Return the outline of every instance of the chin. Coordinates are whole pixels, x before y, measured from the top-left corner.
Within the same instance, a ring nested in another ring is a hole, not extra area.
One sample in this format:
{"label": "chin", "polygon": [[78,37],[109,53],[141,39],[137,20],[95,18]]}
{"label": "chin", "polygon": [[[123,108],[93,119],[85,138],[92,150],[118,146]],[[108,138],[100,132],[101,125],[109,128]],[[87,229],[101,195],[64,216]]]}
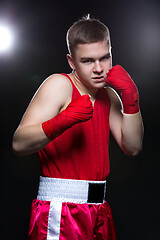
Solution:
{"label": "chin", "polygon": [[98,83],[94,84],[95,88],[100,89],[100,88],[104,88],[105,86],[105,82],[100,82],[102,83]]}

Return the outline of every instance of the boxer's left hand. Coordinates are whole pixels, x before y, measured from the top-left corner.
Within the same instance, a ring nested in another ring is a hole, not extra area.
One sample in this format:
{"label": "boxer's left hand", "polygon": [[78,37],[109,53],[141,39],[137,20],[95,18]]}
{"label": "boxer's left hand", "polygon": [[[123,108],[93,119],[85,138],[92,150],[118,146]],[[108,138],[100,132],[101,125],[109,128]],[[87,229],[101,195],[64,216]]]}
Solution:
{"label": "boxer's left hand", "polygon": [[124,113],[130,114],[137,113],[139,110],[139,97],[138,90],[134,82],[124,68],[123,68],[119,65],[115,65],[117,66],[112,67],[107,74],[106,82],[109,86],[113,87],[116,91],[121,93],[123,106],[124,108]]}

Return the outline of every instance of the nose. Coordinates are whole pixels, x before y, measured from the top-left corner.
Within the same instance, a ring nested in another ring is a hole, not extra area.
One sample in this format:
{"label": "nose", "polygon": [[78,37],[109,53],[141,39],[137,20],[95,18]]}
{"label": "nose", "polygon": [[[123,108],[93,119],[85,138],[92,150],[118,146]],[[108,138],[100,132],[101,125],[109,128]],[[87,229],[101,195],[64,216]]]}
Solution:
{"label": "nose", "polygon": [[103,71],[103,69],[100,62],[98,60],[96,63],[95,61],[94,70],[92,70],[96,73],[101,74]]}

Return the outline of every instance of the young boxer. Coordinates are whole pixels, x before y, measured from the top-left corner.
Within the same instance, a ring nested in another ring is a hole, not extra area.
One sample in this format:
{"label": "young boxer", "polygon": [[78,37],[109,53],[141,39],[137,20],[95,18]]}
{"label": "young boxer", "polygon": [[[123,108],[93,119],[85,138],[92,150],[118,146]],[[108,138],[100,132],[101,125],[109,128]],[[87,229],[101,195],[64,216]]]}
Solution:
{"label": "young boxer", "polygon": [[[71,26],[67,33],[67,44],[69,52],[67,55],[68,62],[72,70],[71,74],[54,74],[47,78],[42,84],[31,101],[13,137],[13,149],[17,155],[24,155],[38,152],[41,172],[38,194],[37,198],[32,203],[29,233],[29,240],[55,239],[66,240],[88,240],[95,239],[116,240],[116,234],[111,209],[105,198],[106,192],[106,181],[110,171],[108,150],[109,144],[109,135],[110,131],[122,150],[127,154],[133,156],[137,155],[142,147],[143,129],[143,125],[139,107],[139,96],[137,88],[135,84],[129,75],[120,65],[112,66],[112,61],[110,37],[108,28],[99,20],[85,17],[80,20]],[[117,93],[118,91],[121,95],[121,100]]]}

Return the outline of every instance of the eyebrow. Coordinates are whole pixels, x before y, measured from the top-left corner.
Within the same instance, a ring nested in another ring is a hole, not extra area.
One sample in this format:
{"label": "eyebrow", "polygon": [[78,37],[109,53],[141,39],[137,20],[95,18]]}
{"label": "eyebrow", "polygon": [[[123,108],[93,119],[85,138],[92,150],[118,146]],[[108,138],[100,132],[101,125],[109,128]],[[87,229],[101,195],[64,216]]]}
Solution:
{"label": "eyebrow", "polygon": [[[87,57],[83,57],[79,60],[83,61],[87,60],[91,60],[92,61],[96,59],[88,57]],[[110,57],[111,55],[112,54],[108,53],[99,58],[102,59],[105,57]]]}

